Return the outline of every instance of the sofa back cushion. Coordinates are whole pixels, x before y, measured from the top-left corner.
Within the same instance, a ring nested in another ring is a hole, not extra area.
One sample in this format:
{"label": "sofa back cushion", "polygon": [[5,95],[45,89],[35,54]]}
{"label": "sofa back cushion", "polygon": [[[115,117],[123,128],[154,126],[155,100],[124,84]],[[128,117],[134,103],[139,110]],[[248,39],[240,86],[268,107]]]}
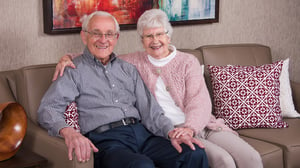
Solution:
{"label": "sofa back cushion", "polygon": [[15,71],[2,71],[4,72],[0,72],[0,103],[7,102],[12,101],[10,102],[14,102],[17,100],[15,99],[16,93],[16,87],[14,79],[15,77]]}
{"label": "sofa back cushion", "polygon": [[28,117],[35,123],[37,123],[37,111],[40,104],[40,102],[43,96],[49,87],[52,81],[52,77],[55,69],[56,64],[45,64],[43,65],[35,65],[22,68],[17,71],[16,79],[17,83],[17,100],[24,108],[26,112]]}

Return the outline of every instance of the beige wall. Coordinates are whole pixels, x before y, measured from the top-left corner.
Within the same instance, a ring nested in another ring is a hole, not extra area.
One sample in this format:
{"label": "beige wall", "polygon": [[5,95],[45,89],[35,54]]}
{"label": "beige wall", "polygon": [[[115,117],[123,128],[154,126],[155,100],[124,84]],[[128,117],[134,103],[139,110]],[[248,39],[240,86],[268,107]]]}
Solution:
{"label": "beige wall", "polygon": [[[174,28],[173,43],[178,48],[195,48],[201,45],[228,43],[260,43],[272,47],[273,61],[286,58],[291,58],[290,70],[291,78],[296,81],[300,82],[300,57],[297,55],[300,54],[300,0],[220,0],[220,16],[219,23],[176,27]],[[47,35],[43,33],[42,0],[0,0],[0,16],[1,20],[0,31],[0,70],[8,70],[17,68],[28,65],[57,62],[60,56],[67,52],[80,52],[83,47],[78,34],[64,35]],[[134,30],[122,31],[117,49],[115,53],[127,53],[142,49],[137,35]]]}

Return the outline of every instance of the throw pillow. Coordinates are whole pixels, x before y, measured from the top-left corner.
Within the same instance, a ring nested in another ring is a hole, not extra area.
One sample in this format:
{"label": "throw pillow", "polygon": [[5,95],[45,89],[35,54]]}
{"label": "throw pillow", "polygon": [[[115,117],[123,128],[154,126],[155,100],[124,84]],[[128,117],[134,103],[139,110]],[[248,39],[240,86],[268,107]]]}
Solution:
{"label": "throw pillow", "polygon": [[70,126],[74,128],[75,130],[79,132],[80,131],[80,127],[78,122],[79,118],[78,116],[79,116],[77,109],[77,106],[75,102],[72,102],[72,103],[68,105],[64,113],[66,123]]}
{"label": "throw pillow", "polygon": [[202,71],[202,75],[204,75],[205,67],[204,65],[200,65]]}
{"label": "throw pillow", "polygon": [[222,66],[214,66],[208,65],[208,69],[211,77],[212,83],[214,107],[214,112],[217,118],[221,118],[224,119],[226,125],[233,129],[248,128],[281,128],[289,126],[282,119],[279,96],[280,94],[280,86],[279,77],[281,72],[283,61],[280,61],[275,63],[259,66],[236,66],[232,65]]}
{"label": "throw pillow", "polygon": [[292,118],[296,117],[300,117],[300,115],[295,109],[294,103],[293,102],[291,89],[290,85],[289,72],[288,70],[289,66],[289,59],[287,59],[283,61],[282,71],[280,75],[280,105],[282,112],[283,117]]}

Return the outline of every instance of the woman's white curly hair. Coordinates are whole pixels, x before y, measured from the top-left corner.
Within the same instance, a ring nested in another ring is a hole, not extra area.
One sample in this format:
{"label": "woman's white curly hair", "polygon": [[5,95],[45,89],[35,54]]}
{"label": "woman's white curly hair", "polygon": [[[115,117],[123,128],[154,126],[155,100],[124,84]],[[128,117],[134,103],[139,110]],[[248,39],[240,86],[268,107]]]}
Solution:
{"label": "woman's white curly hair", "polygon": [[146,28],[152,28],[163,27],[167,33],[167,35],[171,38],[173,31],[173,29],[169,21],[168,17],[165,12],[159,9],[151,9],[146,11],[139,17],[137,24],[137,31],[140,36],[143,36],[143,30]]}

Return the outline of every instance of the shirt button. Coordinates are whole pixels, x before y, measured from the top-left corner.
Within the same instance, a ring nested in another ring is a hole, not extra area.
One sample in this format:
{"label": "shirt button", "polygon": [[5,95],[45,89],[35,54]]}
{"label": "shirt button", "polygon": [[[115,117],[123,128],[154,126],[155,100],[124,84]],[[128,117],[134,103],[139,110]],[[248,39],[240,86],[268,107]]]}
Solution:
{"label": "shirt button", "polygon": [[115,87],[115,84],[112,84],[112,87]]}
{"label": "shirt button", "polygon": [[107,74],[108,72],[106,69],[105,73]]}
{"label": "shirt button", "polygon": [[118,103],[120,101],[116,100],[115,99],[115,103]]}

